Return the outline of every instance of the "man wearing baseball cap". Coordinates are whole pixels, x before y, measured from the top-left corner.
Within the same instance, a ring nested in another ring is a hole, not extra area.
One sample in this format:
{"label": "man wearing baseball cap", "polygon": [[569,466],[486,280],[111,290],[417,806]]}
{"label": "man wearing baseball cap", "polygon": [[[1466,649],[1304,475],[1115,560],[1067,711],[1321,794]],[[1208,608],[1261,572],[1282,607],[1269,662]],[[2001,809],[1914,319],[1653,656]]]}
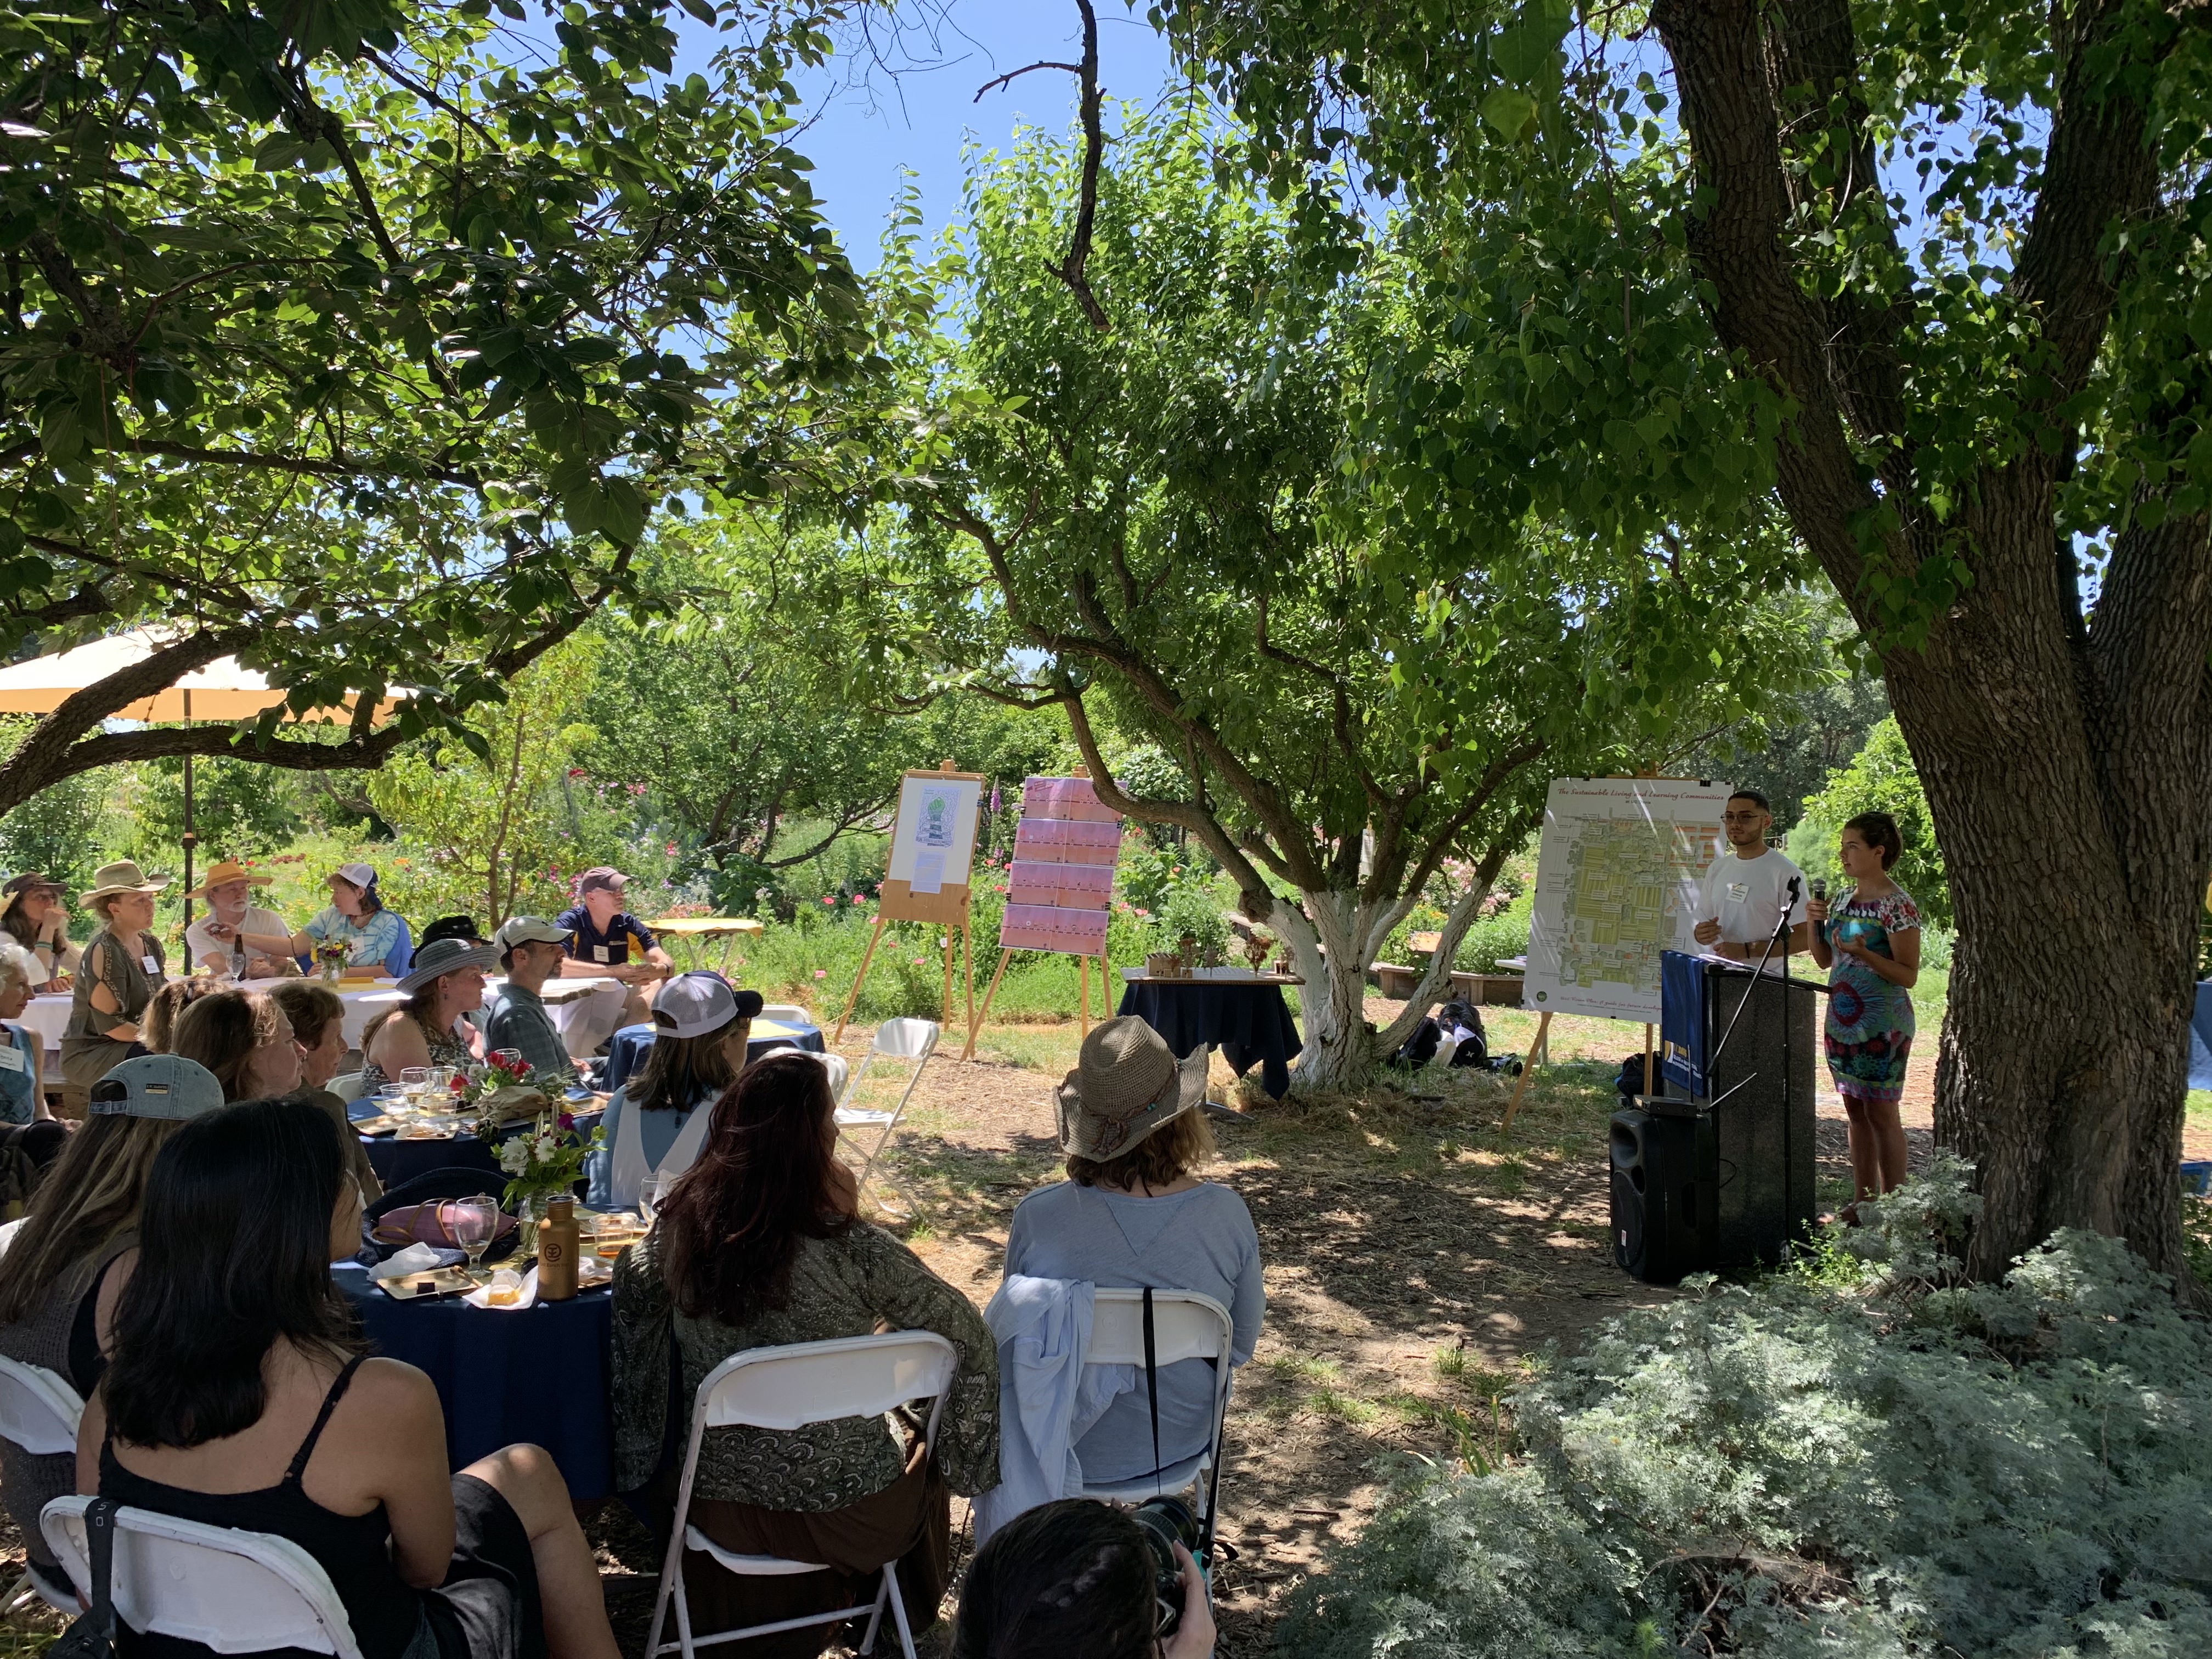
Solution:
{"label": "man wearing baseball cap", "polygon": [[657,944],[653,935],[623,905],[628,876],[611,866],[599,866],[584,872],[577,879],[578,903],[557,917],[556,925],[568,931],[568,957],[562,969],[562,977],[613,977],[634,988],[626,1000],[621,1025],[643,1024],[648,1017],[646,999],[639,988],[666,977],[675,970],[672,960]]}
{"label": "man wearing baseball cap", "polygon": [[545,981],[562,969],[568,935],[567,930],[535,916],[516,915],[500,925],[493,941],[506,981],[488,1003],[484,1026],[485,1050],[515,1049],[532,1069],[535,1082],[555,1097],[579,1081],[576,1068],[545,1008],[541,994]]}

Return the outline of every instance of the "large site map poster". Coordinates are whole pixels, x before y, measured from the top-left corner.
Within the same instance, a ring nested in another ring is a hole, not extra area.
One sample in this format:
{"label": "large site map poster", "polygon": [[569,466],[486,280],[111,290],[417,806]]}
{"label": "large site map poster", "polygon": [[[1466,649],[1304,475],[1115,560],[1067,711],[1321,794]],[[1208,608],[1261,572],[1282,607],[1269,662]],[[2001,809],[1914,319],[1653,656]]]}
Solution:
{"label": "large site map poster", "polygon": [[1660,1018],[1660,953],[1666,949],[1693,951],[1700,880],[1723,845],[1722,819],[1730,786],[1702,781],[1626,778],[1559,778],[1550,785],[1540,847],[1524,983],[1524,1006],[1540,1011],[1646,1021]]}

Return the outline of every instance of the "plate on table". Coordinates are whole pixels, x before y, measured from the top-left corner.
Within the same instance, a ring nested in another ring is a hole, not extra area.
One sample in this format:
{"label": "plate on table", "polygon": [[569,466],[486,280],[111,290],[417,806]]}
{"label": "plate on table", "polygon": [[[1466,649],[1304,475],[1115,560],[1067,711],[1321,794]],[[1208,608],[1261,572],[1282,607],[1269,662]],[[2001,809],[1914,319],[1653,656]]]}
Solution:
{"label": "plate on table", "polygon": [[357,1134],[374,1136],[395,1131],[401,1126],[398,1119],[380,1114],[376,1115],[350,1120],[350,1126]]}
{"label": "plate on table", "polygon": [[476,1287],[473,1282],[458,1267],[438,1268],[424,1273],[377,1280],[383,1291],[393,1299],[411,1301],[436,1299],[465,1294]]}
{"label": "plate on table", "polygon": [[417,1121],[405,1123],[399,1127],[397,1138],[403,1141],[412,1141],[433,1139],[452,1139],[453,1136],[452,1129],[448,1127],[428,1121]]}

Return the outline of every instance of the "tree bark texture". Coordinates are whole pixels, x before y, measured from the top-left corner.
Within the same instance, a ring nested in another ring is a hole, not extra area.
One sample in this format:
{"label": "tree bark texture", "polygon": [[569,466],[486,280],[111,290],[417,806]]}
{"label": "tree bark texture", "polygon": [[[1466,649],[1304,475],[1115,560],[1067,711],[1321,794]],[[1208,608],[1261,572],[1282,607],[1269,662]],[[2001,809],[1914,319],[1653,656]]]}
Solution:
{"label": "tree bark texture", "polygon": [[[2212,543],[2201,514],[2118,533],[2094,616],[2081,626],[2056,497],[2069,456],[2030,442],[1973,476],[1956,521],[1942,526],[1920,505],[1898,349],[1910,308],[1826,298],[1786,246],[1785,218],[1815,186],[1784,168],[1782,132],[1808,107],[1856,109],[1857,72],[1845,0],[1662,0],[1653,14],[1674,66],[1698,179],[1712,204],[1691,226],[1691,254],[1712,287],[1722,341],[1791,404],[1778,459],[1781,496],[1796,529],[1881,653],[1891,701],[1918,768],[1952,885],[1959,933],[1936,1076],[1936,1137],[1977,1164],[1985,1210],[1970,1246],[1969,1269],[1988,1278],[2058,1227],[2115,1234],[2186,1286],[2175,1167],[2179,1151],[2199,908],[2212,856],[2212,703],[2205,666],[2212,641]],[[2082,93],[2083,58],[2112,21],[2094,0],[2072,17],[2045,174],[2008,295],[2036,325],[2046,352],[2048,418],[2083,384],[2112,319],[2115,276],[2099,246],[2112,222],[2154,211],[2157,182],[2139,106]],[[1886,637],[1869,573],[1910,573],[1957,552],[1972,575],[1917,645]],[[1887,512],[1890,528],[1869,538],[1856,527]]]}

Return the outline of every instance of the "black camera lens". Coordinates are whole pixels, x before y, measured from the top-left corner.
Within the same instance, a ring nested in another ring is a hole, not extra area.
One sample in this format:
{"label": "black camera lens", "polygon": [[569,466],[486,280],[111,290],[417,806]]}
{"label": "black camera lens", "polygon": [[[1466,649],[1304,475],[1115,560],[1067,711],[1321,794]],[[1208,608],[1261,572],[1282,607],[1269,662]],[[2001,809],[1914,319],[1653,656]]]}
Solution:
{"label": "black camera lens", "polygon": [[1133,1511],[1133,1517],[1144,1534],[1153,1560],[1155,1598],[1160,1613],[1156,1632],[1163,1638],[1173,1634],[1179,1624],[1184,1601],[1181,1565],[1172,1547],[1178,1542],[1195,1556],[1200,1536],[1199,1522],[1193,1509],[1178,1497],[1164,1496],[1148,1500]]}

